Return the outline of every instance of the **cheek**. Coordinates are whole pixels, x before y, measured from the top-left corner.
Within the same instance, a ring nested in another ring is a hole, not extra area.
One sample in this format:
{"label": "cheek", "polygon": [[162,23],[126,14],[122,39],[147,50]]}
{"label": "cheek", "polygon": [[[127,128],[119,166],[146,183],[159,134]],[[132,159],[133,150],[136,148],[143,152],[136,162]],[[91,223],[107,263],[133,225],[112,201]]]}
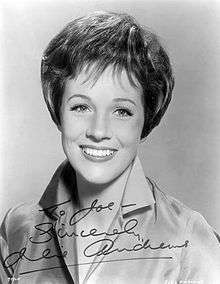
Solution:
{"label": "cheek", "polygon": [[66,119],[66,120],[62,122],[62,130],[61,130],[63,138],[69,139],[73,140],[73,141],[78,139],[84,132],[85,134],[86,124],[84,121],[80,121],[76,119]]}
{"label": "cheek", "polygon": [[115,126],[115,132],[117,137],[121,144],[122,145],[125,147],[131,147],[136,146],[138,145],[140,140],[143,127],[143,119],[141,118],[134,121],[131,122],[133,123],[128,122],[120,125]]}

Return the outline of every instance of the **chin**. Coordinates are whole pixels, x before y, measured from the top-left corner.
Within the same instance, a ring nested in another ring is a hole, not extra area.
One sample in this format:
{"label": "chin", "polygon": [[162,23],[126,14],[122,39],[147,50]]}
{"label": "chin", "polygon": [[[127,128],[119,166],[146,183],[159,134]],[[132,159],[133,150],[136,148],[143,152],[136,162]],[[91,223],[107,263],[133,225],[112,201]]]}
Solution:
{"label": "chin", "polygon": [[[86,173],[84,172],[79,172],[79,173],[83,178],[86,182],[93,184],[100,185],[108,184],[110,183],[118,177],[119,176],[115,173],[107,173],[106,170],[103,174],[103,171],[96,171],[92,170],[94,171],[87,171]],[[89,173],[91,174],[88,174]]]}
{"label": "chin", "polygon": [[76,151],[73,156],[72,152],[71,155],[66,155],[71,164],[74,169],[81,178],[88,183],[96,185],[100,185],[109,184],[115,180],[122,175],[131,163],[135,155],[127,155],[127,153],[119,156],[114,157],[112,160],[105,162],[95,162],[85,159],[81,154]]}
{"label": "chin", "polygon": [[90,178],[84,178],[88,183],[96,185],[102,185],[109,184],[112,180],[111,178],[111,180],[103,178],[104,177],[92,177]]}

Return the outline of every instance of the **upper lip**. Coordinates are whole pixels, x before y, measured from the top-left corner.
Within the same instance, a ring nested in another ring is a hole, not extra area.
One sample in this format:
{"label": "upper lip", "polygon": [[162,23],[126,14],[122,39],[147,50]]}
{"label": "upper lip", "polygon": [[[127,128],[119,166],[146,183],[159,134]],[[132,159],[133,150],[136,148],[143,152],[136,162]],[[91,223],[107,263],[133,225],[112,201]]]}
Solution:
{"label": "upper lip", "polygon": [[89,148],[99,150],[106,150],[117,151],[117,149],[111,147],[101,146],[98,147],[93,145],[80,145],[80,147],[87,148]]}

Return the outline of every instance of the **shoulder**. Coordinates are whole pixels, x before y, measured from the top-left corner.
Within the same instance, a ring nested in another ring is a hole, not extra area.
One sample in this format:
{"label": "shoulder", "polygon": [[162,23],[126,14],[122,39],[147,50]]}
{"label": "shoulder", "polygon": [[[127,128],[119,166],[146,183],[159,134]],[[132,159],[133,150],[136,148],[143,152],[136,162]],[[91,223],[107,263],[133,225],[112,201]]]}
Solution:
{"label": "shoulder", "polygon": [[[182,250],[180,280],[193,279],[196,277],[199,279],[204,279],[208,282],[203,283],[217,283],[215,279],[220,279],[220,273],[219,269],[220,265],[220,239],[218,235],[201,214],[191,209],[175,198],[161,191],[154,182],[150,181],[155,199],[155,204],[158,222],[160,227],[164,226],[164,231],[168,230],[178,238],[182,237],[186,240],[188,240],[188,246]],[[210,271],[210,264],[212,268]]]}
{"label": "shoulder", "polygon": [[38,222],[39,218],[42,218],[42,214],[40,214],[40,206],[37,204],[19,204],[8,211],[4,218],[0,228],[0,234],[3,239],[9,244],[11,243],[15,243],[15,235],[16,237],[17,242],[21,241],[21,243],[25,235],[27,235],[33,227]]}
{"label": "shoulder", "polygon": [[202,242],[203,239],[211,235],[214,240],[219,242],[219,238],[217,234],[214,230],[200,213],[196,211],[191,209],[175,198],[164,192],[158,187],[154,181],[148,179],[151,184],[152,191],[155,199],[155,205],[158,219],[162,219],[163,222],[168,223],[176,228],[180,227],[185,230],[185,233],[200,238]]}
{"label": "shoulder", "polygon": [[176,228],[179,226],[186,228],[191,221],[197,218],[201,218],[202,216],[197,212],[193,210],[187,206],[177,199],[161,190],[155,182],[151,179],[147,178],[151,186],[152,192],[154,196],[155,202],[155,208],[157,216],[158,219],[162,219],[164,223],[166,221],[170,223],[168,224],[173,224]]}

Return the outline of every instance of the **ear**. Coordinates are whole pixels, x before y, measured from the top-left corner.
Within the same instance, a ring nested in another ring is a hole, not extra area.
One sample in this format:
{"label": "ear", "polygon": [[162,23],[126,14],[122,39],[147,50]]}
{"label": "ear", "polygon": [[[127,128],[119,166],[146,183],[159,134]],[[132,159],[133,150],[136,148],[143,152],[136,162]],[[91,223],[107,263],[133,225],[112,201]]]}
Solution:
{"label": "ear", "polygon": [[60,124],[57,124],[57,127],[60,132],[62,132],[62,128]]}
{"label": "ear", "polygon": [[140,143],[142,143],[146,141],[147,140],[147,136],[145,137],[140,139]]}

